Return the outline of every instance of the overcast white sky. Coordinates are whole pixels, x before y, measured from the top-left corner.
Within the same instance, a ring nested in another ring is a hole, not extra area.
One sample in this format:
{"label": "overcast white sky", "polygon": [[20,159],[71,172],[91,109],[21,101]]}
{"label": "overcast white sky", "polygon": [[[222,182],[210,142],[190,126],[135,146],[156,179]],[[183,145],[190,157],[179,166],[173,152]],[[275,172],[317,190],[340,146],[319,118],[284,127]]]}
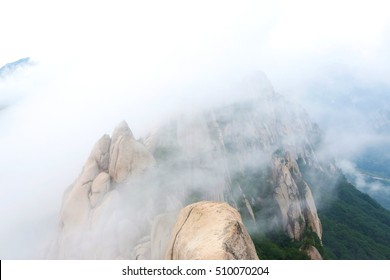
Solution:
{"label": "overcast white sky", "polygon": [[[337,78],[346,77],[368,87],[377,85],[390,86],[390,10],[388,1],[371,0],[361,1],[124,1],[117,0],[91,1],[1,0],[0,5],[0,65],[29,56],[36,64],[0,81],[0,103],[11,104],[6,110],[0,111],[0,187],[1,191],[0,218],[0,250],[5,257],[24,256],[15,252],[17,245],[32,242],[24,237],[15,236],[15,232],[31,229],[23,224],[44,221],[50,227],[55,220],[63,191],[77,175],[96,140],[104,133],[109,133],[120,120],[126,119],[137,137],[141,136],[178,108],[191,108],[217,102],[235,85],[247,76],[258,70],[265,72],[276,90],[294,100],[304,104],[313,85],[329,85],[337,88]],[[308,112],[314,112],[319,108],[311,107]]]}

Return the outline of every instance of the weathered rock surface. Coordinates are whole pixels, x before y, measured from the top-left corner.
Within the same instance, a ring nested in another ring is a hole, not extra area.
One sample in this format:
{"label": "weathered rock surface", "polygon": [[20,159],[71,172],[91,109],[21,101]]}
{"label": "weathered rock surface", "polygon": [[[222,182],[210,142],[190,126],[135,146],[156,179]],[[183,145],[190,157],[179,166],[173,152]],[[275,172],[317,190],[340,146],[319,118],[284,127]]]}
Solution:
{"label": "weathered rock surface", "polygon": [[149,236],[146,236],[138,242],[136,246],[134,248],[134,256],[133,256],[135,260],[150,260],[151,258],[151,242]]}
{"label": "weathered rock surface", "polygon": [[317,210],[311,190],[305,182],[303,182],[303,186],[301,192],[301,196],[303,196],[303,202],[302,200],[304,214],[305,218],[307,224],[311,230],[316,233],[320,240],[322,239],[322,225],[317,213]]}
{"label": "weathered rock surface", "polygon": [[177,184],[184,191],[189,188],[187,196],[198,200],[225,201],[240,211],[244,221],[250,220],[255,228],[263,224],[269,225],[269,230],[279,225],[292,239],[301,240],[306,226],[315,232],[321,240],[322,229],[310,185],[305,182],[297,163],[298,159],[306,166],[314,167],[319,170],[323,169],[322,163],[317,159],[315,150],[321,136],[320,129],[309,120],[307,115],[302,109],[291,104],[273,90],[269,82],[260,82],[247,90],[252,99],[208,111],[193,117],[180,117],[143,140],[156,157],[157,162],[166,167],[170,165],[175,167],[169,170],[174,180],[180,178]]}
{"label": "weathered rock surface", "polygon": [[171,235],[176,221],[177,213],[165,213],[157,216],[152,226],[151,233],[151,259],[155,259],[160,260],[164,259],[166,254]]}
{"label": "weathered rock surface", "polygon": [[131,131],[128,127],[127,124],[122,122],[113,132],[112,142],[110,150],[109,173],[115,182],[118,183],[125,181],[131,175],[141,174],[146,169],[155,164],[154,158],[146,148],[135,140]]}
{"label": "weathered rock surface", "polygon": [[[60,216],[60,222],[62,229],[62,235],[66,236],[74,231],[78,231],[83,229],[88,226],[87,222],[89,217],[91,208],[90,197],[91,188],[96,178],[100,172],[104,172],[107,168],[108,161],[107,160],[107,156],[110,144],[110,139],[108,135],[104,135],[95,145],[79,177],[64,197],[63,204]],[[95,189],[97,189],[99,183],[95,182]],[[97,200],[96,196],[93,200]]]}
{"label": "weathered rock surface", "polygon": [[106,194],[110,189],[111,182],[110,180],[110,176],[105,172],[101,172],[94,180],[92,184],[90,195],[90,198],[89,196],[91,207],[93,208],[97,206],[103,201],[104,197]]}
{"label": "weathered rock surface", "polygon": [[103,258],[109,259],[116,258],[129,258],[132,252],[131,244],[140,234],[134,222],[121,211],[118,206],[124,203],[120,194],[115,188],[117,183],[125,181],[130,177],[138,175],[154,165],[154,159],[144,146],[135,140],[131,131],[126,122],[122,122],[115,128],[112,138],[105,134],[95,145],[82,170],[80,175],[64,194],[63,203],[60,214],[60,225],[58,234],[49,251],[48,257],[64,259]]}
{"label": "weathered rock surface", "polygon": [[317,249],[318,248],[314,248],[316,247],[310,245],[310,246],[307,247],[309,248],[304,249],[304,252],[308,255],[311,260],[323,260],[322,256],[321,255]]}
{"label": "weathered rock surface", "polygon": [[166,259],[177,260],[213,260],[232,260],[236,259],[247,260],[253,260],[258,259],[253,243],[241,220],[240,215],[237,210],[225,203],[209,202],[200,202],[190,205],[181,210],[177,218],[175,226],[174,226],[166,255]]}
{"label": "weathered rock surface", "polygon": [[303,180],[298,165],[294,159],[293,160],[288,152],[283,155],[275,155],[273,159],[272,171],[273,181],[275,186],[274,193],[274,197],[278,205],[280,210],[282,226],[292,239],[299,240],[304,232],[306,225],[317,234],[321,240],[322,234],[322,228],[320,220],[317,214],[316,206],[310,189],[307,184]]}

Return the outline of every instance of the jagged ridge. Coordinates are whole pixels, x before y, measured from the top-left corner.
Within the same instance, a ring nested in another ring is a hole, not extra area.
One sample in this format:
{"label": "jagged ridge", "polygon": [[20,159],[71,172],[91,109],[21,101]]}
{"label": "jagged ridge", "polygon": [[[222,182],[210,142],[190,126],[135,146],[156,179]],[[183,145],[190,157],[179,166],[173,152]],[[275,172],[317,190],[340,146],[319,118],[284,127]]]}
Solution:
{"label": "jagged ridge", "polygon": [[[111,137],[104,135],[95,146],[79,177],[65,193],[61,212],[59,233],[48,254],[48,258],[133,258],[137,259],[152,258],[157,259],[165,257],[178,211],[185,205],[203,200],[226,202],[239,210],[250,232],[265,232],[277,229],[285,232],[294,240],[302,239],[307,228],[322,239],[322,228],[310,187],[302,176],[297,160],[319,170],[334,170],[332,163],[322,163],[317,159],[315,151],[321,137],[318,127],[310,122],[302,110],[293,106],[267,86],[255,97],[193,116],[182,116],[163,127],[155,133],[137,141],[125,121],[118,125]],[[191,256],[190,251],[183,256]]]}

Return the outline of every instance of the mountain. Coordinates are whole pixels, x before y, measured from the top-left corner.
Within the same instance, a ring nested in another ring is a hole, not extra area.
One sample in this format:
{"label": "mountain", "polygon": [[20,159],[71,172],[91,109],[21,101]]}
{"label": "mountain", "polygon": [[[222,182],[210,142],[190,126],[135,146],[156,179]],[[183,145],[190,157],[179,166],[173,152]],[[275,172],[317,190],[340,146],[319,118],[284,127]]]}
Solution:
{"label": "mountain", "polygon": [[362,112],[362,114],[366,114],[370,125],[376,137],[380,139],[380,144],[376,143],[369,145],[359,154],[355,157],[354,162],[358,171],[352,174],[347,174],[348,179],[352,182],[358,185],[358,189],[368,194],[374,198],[385,208],[390,209],[390,146],[389,142],[390,136],[390,101],[388,97],[388,89],[384,90],[382,88],[383,93],[370,93],[369,96],[361,100],[363,102],[368,99],[375,99],[376,101],[371,102],[372,106],[368,109]]}
{"label": "mountain", "polygon": [[10,75],[19,69],[24,67],[30,64],[31,62],[29,57],[26,57],[10,63],[8,63],[6,64],[0,68],[0,78],[4,78],[9,75]]}
{"label": "mountain", "polygon": [[[18,70],[18,69],[23,68],[31,64],[31,61],[29,57],[26,57],[10,63],[5,64],[5,65],[0,68],[0,82],[10,76]],[[11,99],[12,101],[15,97],[14,93],[10,95],[7,91],[2,91],[0,94],[0,113],[7,108],[12,104]]]}
{"label": "mountain", "polygon": [[[317,197],[321,197],[323,206],[319,212],[319,216],[322,222],[324,231],[323,240],[323,252],[326,257],[332,259],[390,259],[390,249],[388,245],[390,240],[390,212],[382,207],[381,205],[366,194],[361,192],[350,183],[342,173],[335,177],[331,177],[326,174],[305,170],[310,184],[317,186],[314,192]],[[333,190],[329,191],[329,185],[335,185]]]}
{"label": "mountain", "polygon": [[373,148],[369,149],[361,156],[356,161],[356,166],[346,164],[343,170],[348,181],[357,186],[359,190],[368,194],[378,202],[386,209],[390,210],[390,177],[388,173],[386,150],[386,144],[381,147]]}
{"label": "mountain", "polygon": [[161,126],[158,130],[136,141],[126,122],[120,123],[110,136],[106,134],[96,143],[79,176],[64,194],[58,231],[47,253],[47,258],[71,259],[163,259],[206,259],[210,258],[233,259],[259,259],[388,258],[390,234],[387,230],[389,212],[347,182],[333,161],[320,158],[318,152],[322,146],[322,133],[318,126],[310,121],[306,112],[275,92],[267,80],[262,76],[248,82],[247,86],[241,89],[241,100],[196,113],[183,114]]}
{"label": "mountain", "polygon": [[345,152],[348,156],[344,155],[340,158],[347,158],[354,167],[344,165],[342,169],[347,178],[351,182],[360,190],[375,198],[383,207],[390,209],[390,140],[390,109],[389,86],[382,84],[368,85],[356,80],[347,77],[343,77],[332,84],[322,83],[313,87],[305,98],[311,114],[321,126],[327,129],[328,134],[337,136],[337,140],[342,144],[336,146],[341,154]]}

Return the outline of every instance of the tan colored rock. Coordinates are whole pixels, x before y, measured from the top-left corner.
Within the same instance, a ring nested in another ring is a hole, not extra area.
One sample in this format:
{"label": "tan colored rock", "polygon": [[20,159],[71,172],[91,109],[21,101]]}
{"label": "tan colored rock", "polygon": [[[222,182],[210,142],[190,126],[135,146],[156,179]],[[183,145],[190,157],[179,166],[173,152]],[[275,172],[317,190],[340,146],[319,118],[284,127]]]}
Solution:
{"label": "tan colored rock", "polygon": [[110,189],[110,176],[105,172],[101,172],[94,180],[91,187],[90,198],[91,207],[95,207],[101,203],[103,199],[106,194]]}
{"label": "tan colored rock", "polygon": [[[94,206],[101,202],[103,195],[103,189],[107,188],[107,184],[103,184],[103,175],[97,180],[98,175],[108,168],[108,161],[109,155],[110,139],[108,135],[104,135],[95,145],[90,154],[86,162],[80,175],[64,194],[63,202],[60,214],[60,227],[57,239],[54,243],[53,253],[53,257],[61,259],[81,259],[87,257],[91,245],[88,241],[87,233],[89,230],[91,215],[91,198]],[[91,190],[95,182],[94,191]]]}
{"label": "tan colored rock", "polygon": [[60,215],[60,221],[61,229],[63,234],[74,231],[87,226],[87,222],[89,215],[90,209],[90,205],[88,197],[92,183],[93,182],[89,182],[83,185],[81,184],[76,184],[69,194],[64,202]]}
{"label": "tan colored rock", "polygon": [[157,216],[152,226],[151,233],[151,259],[159,260],[164,259],[167,250],[171,235],[172,231],[176,221],[177,213],[165,213]]}
{"label": "tan colored rock", "polygon": [[180,211],[173,229],[167,252],[165,258],[175,260],[213,260],[231,260],[235,259],[250,260],[258,259],[254,245],[245,227],[237,210],[225,203],[213,202],[205,202],[203,201],[187,206]]}
{"label": "tan colored rock", "polygon": [[278,156],[273,158],[273,180],[275,184],[274,197],[277,202],[280,209],[282,225],[292,239],[300,240],[304,232],[305,227],[307,226],[315,232],[321,240],[322,236],[322,226],[317,213],[315,202],[309,187],[302,177],[298,165],[288,152],[282,157]]}
{"label": "tan colored rock", "polygon": [[303,250],[309,257],[312,260],[323,260],[322,256],[321,255],[318,250],[314,246],[310,245],[305,249]]}
{"label": "tan colored rock", "polygon": [[134,248],[134,259],[137,260],[150,260],[151,258],[151,243],[149,235],[141,240],[140,241]]}
{"label": "tan colored rock", "polygon": [[134,138],[133,134],[126,121],[122,121],[116,126],[112,134],[112,143],[116,143],[120,137],[127,136],[131,137],[129,138]]}
{"label": "tan colored rock", "polygon": [[77,180],[77,184],[82,185],[89,184],[87,183],[92,183],[93,181],[100,172],[98,164],[93,158],[89,158],[85,164],[82,172]]}
{"label": "tan colored rock", "polygon": [[287,163],[285,158],[275,157],[273,160],[273,179],[275,186],[274,193],[274,197],[280,209],[282,226],[292,239],[299,240],[304,232],[305,224],[304,216],[301,208],[300,195],[298,187],[294,180],[290,170],[290,165]]}
{"label": "tan colored rock", "polygon": [[93,149],[91,154],[94,158],[100,170],[106,171],[108,170],[110,151],[111,140],[110,137],[106,134],[102,136],[102,137],[97,143]]}
{"label": "tan colored rock", "polygon": [[107,168],[107,158],[110,142],[108,135],[104,135],[95,145],[79,177],[66,193],[64,197],[63,203],[60,216],[60,221],[62,228],[62,233],[65,235],[72,231],[79,231],[81,227],[86,227],[91,208],[89,196],[93,182],[100,172]]}
{"label": "tan colored rock", "polygon": [[[78,178],[68,189],[64,195],[60,216],[60,226],[56,238],[53,242],[48,254],[49,258],[70,259],[112,259],[123,258],[128,259],[132,257],[135,241],[139,239],[142,234],[134,216],[124,212],[126,203],[122,199],[123,194],[119,192],[116,183],[125,181],[129,176],[142,173],[147,168],[154,164],[154,159],[144,146],[135,140],[131,131],[126,122],[122,122],[114,130],[112,140],[108,135],[104,135],[94,146]],[[147,257],[150,258],[150,250]]]}
{"label": "tan colored rock", "polygon": [[107,221],[115,210],[116,206],[120,204],[121,202],[121,198],[119,192],[116,190],[112,190],[107,193],[102,200],[96,207],[92,209],[89,219],[89,224],[92,229],[97,228],[103,225],[104,227],[107,223]]}
{"label": "tan colored rock", "polygon": [[317,213],[316,205],[310,189],[307,184],[303,182],[304,189],[300,192],[302,192],[303,200],[303,208],[306,222],[309,227],[316,233],[320,240],[322,239],[322,225]]}
{"label": "tan colored rock", "polygon": [[124,182],[129,176],[142,173],[145,170],[155,164],[155,160],[149,151],[141,144],[135,140],[131,131],[125,122],[122,122],[113,132],[111,147],[110,152],[109,174],[116,183]]}

